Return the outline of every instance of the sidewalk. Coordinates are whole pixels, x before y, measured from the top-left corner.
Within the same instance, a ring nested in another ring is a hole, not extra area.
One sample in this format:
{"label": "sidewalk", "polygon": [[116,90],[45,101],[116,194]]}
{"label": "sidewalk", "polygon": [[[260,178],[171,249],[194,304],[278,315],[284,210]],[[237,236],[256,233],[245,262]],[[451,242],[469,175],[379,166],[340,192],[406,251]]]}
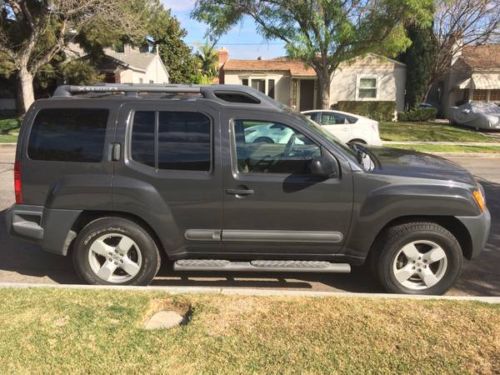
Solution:
{"label": "sidewalk", "polygon": [[454,146],[496,146],[500,147],[500,142],[446,142],[424,141],[383,141],[383,145],[391,145],[395,144],[404,145],[433,145]]}
{"label": "sidewalk", "polygon": [[327,292],[319,291],[303,291],[244,288],[220,287],[193,287],[183,286],[179,287],[175,286],[111,286],[77,285],[73,284],[69,285],[25,283],[18,283],[0,282],[0,289],[5,288],[23,289],[30,288],[73,289],[94,290],[138,291],[145,292],[163,292],[171,294],[214,294],[248,296],[267,296],[308,297],[323,298],[328,297],[349,298],[347,297],[374,299],[401,299],[424,300],[443,300],[466,301],[473,301],[494,304],[500,304],[500,297],[472,296],[441,296],[411,295],[376,293]]}

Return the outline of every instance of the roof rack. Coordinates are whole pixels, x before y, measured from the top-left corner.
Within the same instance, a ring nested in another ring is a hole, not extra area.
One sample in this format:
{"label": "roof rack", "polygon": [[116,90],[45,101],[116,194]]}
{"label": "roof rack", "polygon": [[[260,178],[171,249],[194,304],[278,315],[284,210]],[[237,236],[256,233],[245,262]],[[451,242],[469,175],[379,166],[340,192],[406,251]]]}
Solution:
{"label": "roof rack", "polygon": [[199,94],[208,99],[212,99],[221,102],[233,104],[257,104],[274,108],[281,108],[282,105],[259,91],[247,86],[237,85],[193,85],[171,84],[100,84],[87,86],[65,85],[59,86],[55,91],[53,97],[71,97],[75,95],[87,93],[123,93],[129,96],[138,96],[139,93],[170,93]]}

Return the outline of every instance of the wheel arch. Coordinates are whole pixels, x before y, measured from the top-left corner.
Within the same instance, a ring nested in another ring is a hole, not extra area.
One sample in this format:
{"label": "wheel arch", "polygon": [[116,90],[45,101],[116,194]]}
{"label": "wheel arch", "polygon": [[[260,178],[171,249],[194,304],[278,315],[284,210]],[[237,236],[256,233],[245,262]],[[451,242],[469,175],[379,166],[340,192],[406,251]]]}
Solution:
{"label": "wheel arch", "polygon": [[[133,222],[145,229],[155,242],[161,256],[162,263],[168,259],[168,257],[163,244],[156,232],[150,224],[139,216],[130,213],[117,211],[83,210],[75,221],[71,229],[76,235],[87,225],[93,221],[105,217],[119,217]],[[68,254],[72,251],[72,243],[69,247]]]}
{"label": "wheel arch", "polygon": [[472,239],[467,228],[465,226],[460,220],[453,216],[434,216],[419,215],[417,216],[401,216],[390,221],[385,225],[381,229],[375,237],[370,247],[369,256],[376,250],[376,244],[380,238],[389,227],[414,222],[432,222],[437,224],[448,230],[453,235],[457,238],[465,258],[470,260],[472,258],[473,246]]}

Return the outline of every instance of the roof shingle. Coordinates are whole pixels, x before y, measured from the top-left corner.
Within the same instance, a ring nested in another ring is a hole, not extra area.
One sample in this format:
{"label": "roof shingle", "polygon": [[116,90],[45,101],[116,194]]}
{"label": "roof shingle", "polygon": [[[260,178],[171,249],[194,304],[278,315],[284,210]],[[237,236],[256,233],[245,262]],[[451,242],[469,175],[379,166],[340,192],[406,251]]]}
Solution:
{"label": "roof shingle", "polygon": [[283,59],[269,60],[236,60],[230,59],[225,64],[223,69],[226,71],[273,71],[288,72],[293,76],[317,76],[314,70],[300,61]]}

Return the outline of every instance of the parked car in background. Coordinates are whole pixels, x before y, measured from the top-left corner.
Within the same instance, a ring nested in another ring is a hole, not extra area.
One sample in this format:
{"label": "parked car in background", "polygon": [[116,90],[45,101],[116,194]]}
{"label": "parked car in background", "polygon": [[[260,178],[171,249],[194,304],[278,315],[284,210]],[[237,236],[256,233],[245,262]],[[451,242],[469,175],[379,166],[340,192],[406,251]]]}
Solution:
{"label": "parked car in background", "polygon": [[346,144],[357,143],[366,144],[376,146],[381,146],[382,142],[379,135],[379,126],[378,122],[369,118],[355,114],[332,110],[312,110],[301,112],[306,116],[334,135]]}
{"label": "parked car in background", "polygon": [[494,103],[469,102],[457,107],[451,107],[450,116],[450,121],[453,123],[474,128],[477,130],[481,129],[490,130],[500,130],[500,106]]}

